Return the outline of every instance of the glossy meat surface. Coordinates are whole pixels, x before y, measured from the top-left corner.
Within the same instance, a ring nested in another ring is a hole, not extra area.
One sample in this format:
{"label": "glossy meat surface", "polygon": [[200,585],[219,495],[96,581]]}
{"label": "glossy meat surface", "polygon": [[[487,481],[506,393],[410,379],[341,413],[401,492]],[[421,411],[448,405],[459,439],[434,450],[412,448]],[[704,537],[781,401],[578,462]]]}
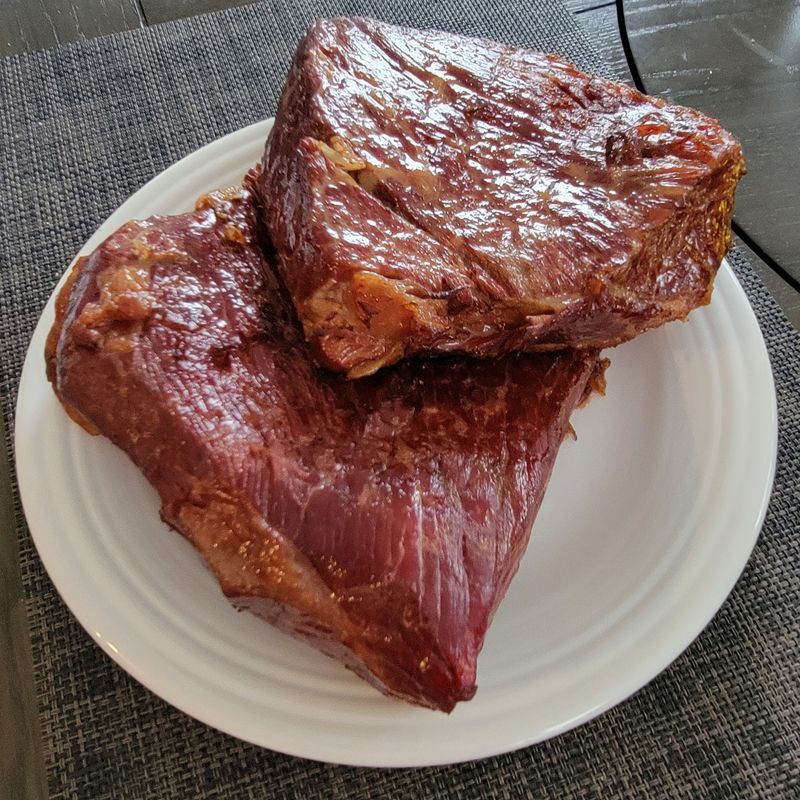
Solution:
{"label": "glossy meat surface", "polygon": [[61,294],[47,352],[48,374],[61,401],[76,420],[113,440],[140,467],[161,495],[163,518],[196,546],[216,575],[227,598],[336,657],[386,693],[445,711],[474,694],[476,661],[488,625],[519,563],[572,410],[601,377],[603,365],[595,351],[510,356],[491,361],[452,359],[406,363],[356,382],[317,368],[263,245],[258,239],[251,195],[245,190],[202,197],[194,213],[128,223],[79,264]]}
{"label": "glossy meat surface", "polygon": [[281,271],[319,362],[357,378],[412,353],[466,353],[486,356],[506,351],[613,345],[669,320],[680,319],[709,299],[715,273],[728,246],[734,189],[744,169],[740,146],[718,123],[691,109],[669,105],[620,84],[584,74],[557,57],[450,34],[401,28],[366,19],[327,19],[315,23],[297,49],[265,156],[261,182],[263,215],[279,255]]}

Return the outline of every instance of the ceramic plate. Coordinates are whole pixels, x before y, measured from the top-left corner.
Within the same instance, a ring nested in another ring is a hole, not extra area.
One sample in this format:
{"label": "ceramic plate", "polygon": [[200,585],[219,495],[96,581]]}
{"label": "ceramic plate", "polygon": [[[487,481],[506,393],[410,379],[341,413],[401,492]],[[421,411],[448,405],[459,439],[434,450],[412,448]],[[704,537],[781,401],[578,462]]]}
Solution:
{"label": "ceramic plate", "polygon": [[[387,699],[333,661],[229,605],[192,547],[159,520],[157,494],[122,453],[103,438],[91,437],[66,417],[45,379],[44,339],[54,317],[51,297],[34,334],[22,376],[16,419],[17,474],[32,535],[46,568],[65,602],[100,647],[140,682],[179,709],[223,731],[262,746],[306,758],[366,766],[419,766],[475,759],[529,745],[574,727],[622,701],[667,667],[702,630],[731,591],[756,541],[771,490],[776,450],[776,406],[770,363],[755,317],[727,264],[720,270],[712,304],[692,314],[689,323],[668,325],[611,351],[607,394],[573,416],[578,438],[563,445],[527,554],[490,630],[479,663],[477,696],[448,716]],[[84,246],[85,254],[127,219],[187,211],[202,192],[235,184],[261,156],[269,121],[240,130],[197,151],[155,178],[120,207]]]}

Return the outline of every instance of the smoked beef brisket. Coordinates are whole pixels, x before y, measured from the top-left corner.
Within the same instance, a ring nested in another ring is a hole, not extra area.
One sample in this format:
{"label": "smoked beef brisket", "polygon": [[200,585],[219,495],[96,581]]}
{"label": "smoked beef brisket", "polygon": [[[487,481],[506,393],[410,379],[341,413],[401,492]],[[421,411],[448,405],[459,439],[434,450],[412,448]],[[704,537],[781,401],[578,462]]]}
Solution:
{"label": "smoked beef brisket", "polygon": [[47,347],[48,374],[69,413],[91,431],[106,435],[132,458],[160,493],[163,519],[189,539],[207,561],[227,598],[337,658],[386,693],[445,711],[474,694],[476,663],[486,629],[517,568],[572,411],[601,376],[602,364],[595,350],[508,356],[495,360],[446,359],[405,363],[355,382],[316,367],[264,244],[258,241],[251,193],[244,190],[208,195],[192,213],[128,223],[76,266],[59,298],[57,316]]}
{"label": "smoked beef brisket", "polygon": [[698,112],[646,96],[625,85],[586,75],[557,57],[452,34],[406,29],[367,19],[329,19],[316,22],[298,46],[265,156],[260,189],[263,215],[279,257],[279,268],[319,363],[357,378],[412,353],[462,353],[485,356],[511,351],[610,346],[667,321],[681,318],[709,300],[715,273],[728,246],[734,189],[744,169],[740,145],[718,123]]}

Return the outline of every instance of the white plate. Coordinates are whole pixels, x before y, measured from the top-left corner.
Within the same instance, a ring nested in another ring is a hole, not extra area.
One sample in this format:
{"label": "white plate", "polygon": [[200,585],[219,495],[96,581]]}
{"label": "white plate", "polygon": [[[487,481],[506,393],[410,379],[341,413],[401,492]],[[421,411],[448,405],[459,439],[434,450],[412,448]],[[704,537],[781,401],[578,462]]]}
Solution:
{"label": "white plate", "polygon": [[[336,663],[229,605],[191,546],[159,520],[157,495],[126,457],[106,440],[89,436],[65,416],[46,381],[42,353],[54,311],[51,297],[34,335],[22,375],[16,418],[17,470],[25,511],[38,551],[62,598],[102,649],[153,692],[199,720],[257,745],[308,758],[365,766],[421,766],[479,758],[529,745],[574,727],[625,699],[665,668],[703,629],[732,589],[751,552],[764,517],[773,478],[777,431],[775,396],[769,360],[756,320],[727,264],[720,271],[712,305],[694,313],[688,323],[667,325],[609,353],[608,392],[573,417],[579,440],[563,445],[527,554],[488,635],[480,660],[478,695],[448,716],[386,699]],[[237,183],[261,155],[268,122],[251,126],[204,147],[161,174],[122,205],[84,246],[86,253],[127,219],[188,210],[201,192]]]}

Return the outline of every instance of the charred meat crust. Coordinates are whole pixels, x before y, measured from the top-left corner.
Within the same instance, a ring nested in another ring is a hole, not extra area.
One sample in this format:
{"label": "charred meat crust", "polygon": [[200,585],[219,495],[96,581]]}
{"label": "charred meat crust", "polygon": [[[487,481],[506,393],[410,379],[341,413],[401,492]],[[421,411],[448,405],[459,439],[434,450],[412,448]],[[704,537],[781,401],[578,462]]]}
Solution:
{"label": "charred meat crust", "polygon": [[627,86],[584,74],[557,57],[452,34],[401,28],[366,19],[318,20],[297,48],[257,183],[261,213],[276,247],[280,269],[317,360],[325,366],[357,378],[413,354],[497,355],[504,352],[611,346],[708,303],[715,273],[730,241],[730,221],[735,187],[745,169],[740,146],[717,122],[697,112],[646,96]]}

